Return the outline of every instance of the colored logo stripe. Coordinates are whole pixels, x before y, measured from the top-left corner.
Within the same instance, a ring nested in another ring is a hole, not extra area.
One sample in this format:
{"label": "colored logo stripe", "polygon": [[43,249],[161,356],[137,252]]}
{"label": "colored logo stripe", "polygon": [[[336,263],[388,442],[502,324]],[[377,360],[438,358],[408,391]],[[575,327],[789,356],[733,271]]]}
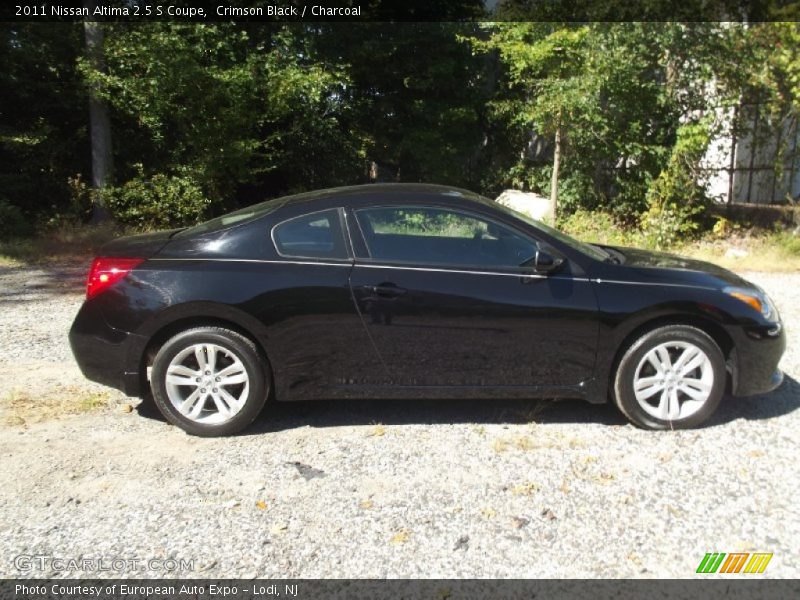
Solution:
{"label": "colored logo stripe", "polygon": [[748,553],[730,553],[719,571],[722,573],[739,573],[744,565],[749,555]]}
{"label": "colored logo stripe", "polygon": [[764,572],[774,553],[731,553],[726,555],[726,553],[706,553],[696,571],[698,573],[711,574],[719,572],[729,574],[737,574],[741,572],[749,574],[759,574]]}
{"label": "colored logo stripe", "polygon": [[763,573],[770,561],[774,553],[754,553],[744,570],[745,573]]}
{"label": "colored logo stripe", "polygon": [[707,553],[704,557],[697,569],[696,573],[716,573],[716,572],[725,556],[725,553]]}

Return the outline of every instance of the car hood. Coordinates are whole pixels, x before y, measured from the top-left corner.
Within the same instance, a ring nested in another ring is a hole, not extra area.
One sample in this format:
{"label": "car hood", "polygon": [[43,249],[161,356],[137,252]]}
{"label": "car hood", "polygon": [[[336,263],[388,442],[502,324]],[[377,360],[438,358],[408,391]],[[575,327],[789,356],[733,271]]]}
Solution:
{"label": "car hood", "polygon": [[622,266],[636,270],[641,274],[649,278],[662,277],[666,280],[690,281],[699,284],[714,284],[718,286],[732,285],[739,286],[752,286],[749,282],[733,272],[712,263],[662,252],[648,251],[635,248],[619,247],[611,247],[624,255],[624,261]]}

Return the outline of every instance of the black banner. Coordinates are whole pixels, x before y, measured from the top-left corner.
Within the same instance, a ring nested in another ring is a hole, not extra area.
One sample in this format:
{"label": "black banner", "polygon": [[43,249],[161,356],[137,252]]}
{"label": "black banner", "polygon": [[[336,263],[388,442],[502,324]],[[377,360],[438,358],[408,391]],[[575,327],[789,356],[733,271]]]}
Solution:
{"label": "black banner", "polygon": [[37,22],[94,20],[142,23],[155,21],[202,22],[226,21],[305,22],[362,22],[377,21],[400,22],[449,21],[548,21],[552,22],[691,21],[800,21],[800,0],[640,0],[633,2],[629,0],[283,0],[252,1],[226,0],[191,2],[184,0],[161,1],[147,0],[66,0],[53,2],[43,1],[18,1],[0,5],[0,20]]}
{"label": "black banner", "polygon": [[636,600],[685,599],[780,599],[800,597],[800,582],[793,580],[763,580],[738,576],[734,578],[686,580],[377,580],[206,580],[199,579],[127,580],[0,580],[0,598],[18,600],[87,600],[91,599],[158,600],[174,599],[185,600],[265,600],[275,598],[307,600],[316,599],[358,600],[363,599],[452,600],[469,598],[554,600],[569,597],[595,600],[614,599]]}

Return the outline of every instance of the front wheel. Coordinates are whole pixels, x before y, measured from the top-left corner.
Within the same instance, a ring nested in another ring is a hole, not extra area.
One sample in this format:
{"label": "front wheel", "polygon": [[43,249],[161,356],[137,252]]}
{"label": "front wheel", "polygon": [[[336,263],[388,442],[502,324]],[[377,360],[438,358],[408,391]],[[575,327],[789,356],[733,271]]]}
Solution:
{"label": "front wheel", "polygon": [[720,403],[725,388],[726,376],[725,360],[721,350],[714,340],[699,328],[683,325],[670,325],[651,330],[633,341],[622,356],[615,374],[613,390],[616,404],[631,422],[646,429],[676,429],[696,427],[708,419]]}
{"label": "front wheel", "polygon": [[267,371],[253,342],[239,333],[221,327],[200,327],[184,331],[169,339],[160,349],[155,358],[151,374],[151,385],[155,402],[166,419],[193,435],[208,437],[229,435],[240,431],[252,423],[264,407],[269,387]]}

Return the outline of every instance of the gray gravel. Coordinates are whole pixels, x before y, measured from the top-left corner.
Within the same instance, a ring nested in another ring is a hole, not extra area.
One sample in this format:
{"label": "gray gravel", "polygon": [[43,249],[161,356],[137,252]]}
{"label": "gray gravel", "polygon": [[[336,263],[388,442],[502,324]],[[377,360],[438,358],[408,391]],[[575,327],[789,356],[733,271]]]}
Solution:
{"label": "gray gravel", "polygon": [[[788,379],[776,393],[748,399],[727,399],[709,427],[697,431],[652,433],[630,427],[612,406],[592,406],[577,402],[340,402],[273,405],[245,436],[212,440],[192,438],[165,423],[146,402],[128,414],[121,409],[128,400],[113,392],[108,410],[21,426],[0,426],[0,576],[88,575],[79,571],[19,570],[13,558],[21,554],[70,558],[194,559],[194,571],[170,573],[214,577],[691,577],[705,552],[774,551],[766,577],[800,577],[797,434],[800,424],[800,342],[795,326],[800,320],[800,274],[744,274],[772,294],[789,326],[789,349],[782,363]],[[83,268],[56,266],[46,269],[0,268],[0,337],[4,359],[0,371],[0,398],[27,385],[38,392],[98,388],[84,381],[72,362],[65,334],[81,300]],[[126,575],[164,575],[163,570],[132,571]]]}

